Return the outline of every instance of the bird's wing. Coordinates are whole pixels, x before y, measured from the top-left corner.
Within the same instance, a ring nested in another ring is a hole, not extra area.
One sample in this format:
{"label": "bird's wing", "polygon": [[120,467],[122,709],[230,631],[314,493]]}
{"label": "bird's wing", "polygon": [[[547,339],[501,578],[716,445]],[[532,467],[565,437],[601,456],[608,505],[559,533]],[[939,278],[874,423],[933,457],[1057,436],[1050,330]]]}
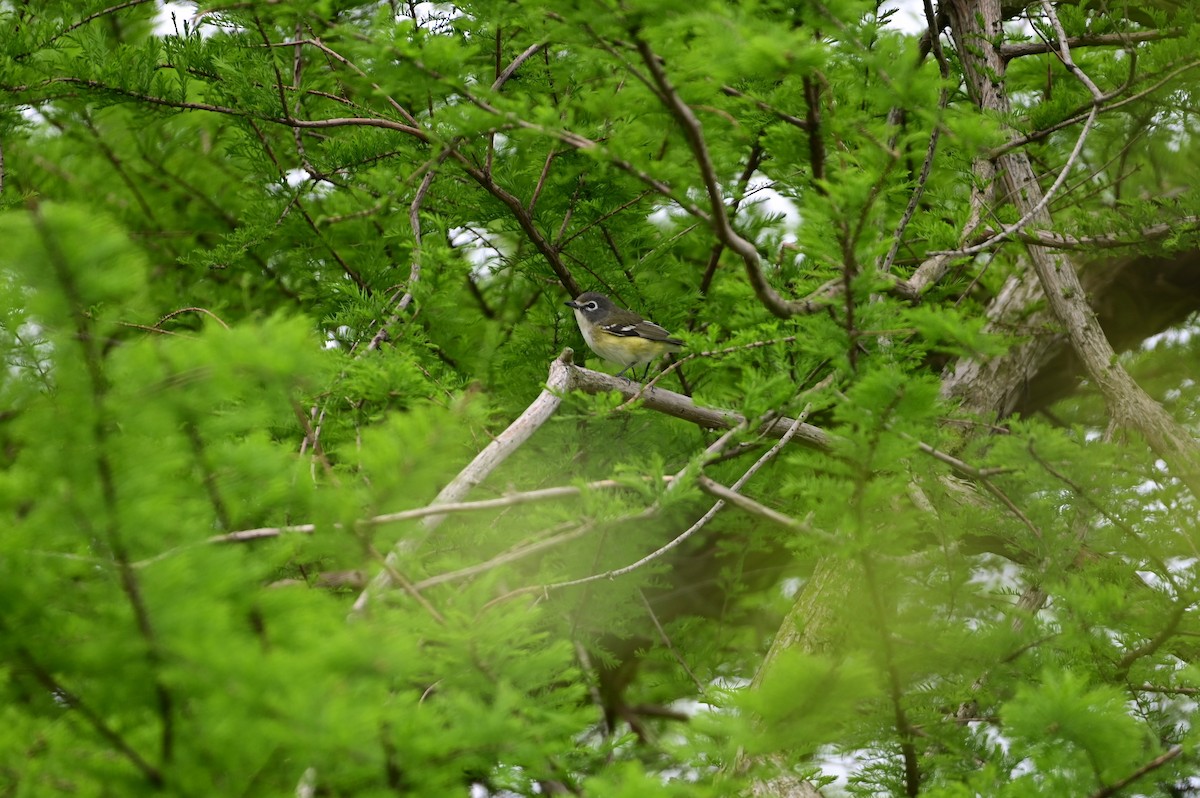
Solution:
{"label": "bird's wing", "polygon": [[673,338],[667,330],[660,326],[647,320],[641,320],[633,323],[621,322],[603,326],[602,330],[609,334],[622,337],[638,337],[673,345],[683,346],[683,341]]}

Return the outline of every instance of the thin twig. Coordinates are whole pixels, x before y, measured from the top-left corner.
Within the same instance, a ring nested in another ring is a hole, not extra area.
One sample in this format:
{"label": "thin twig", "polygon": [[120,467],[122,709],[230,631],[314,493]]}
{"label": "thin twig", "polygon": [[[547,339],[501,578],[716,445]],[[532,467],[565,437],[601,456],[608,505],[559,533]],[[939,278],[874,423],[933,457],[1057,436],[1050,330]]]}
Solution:
{"label": "thin twig", "polygon": [[709,221],[718,239],[743,260],[749,280],[757,298],[776,317],[787,318],[795,314],[791,306],[768,283],[762,267],[762,259],[754,244],[738,234],[731,224],[717,174],[702,133],[700,122],[691,109],[682,99],[666,75],[657,56],[645,41],[635,35],[636,46],[657,86],[663,101],[679,123],[697,164],[710,209]]}
{"label": "thin twig", "polygon": [[1159,756],[1151,760],[1127,776],[1110,785],[1092,793],[1088,798],[1109,798],[1144,776],[1166,764],[1180,755],[1184,748],[1180,745],[1175,745]]}
{"label": "thin twig", "polygon": [[492,91],[499,91],[521,65],[531,57],[539,52],[546,46],[546,42],[539,42],[529,47],[515,58],[496,78],[491,87]]}
{"label": "thin twig", "polygon": [[[622,567],[576,579],[540,585],[534,585],[512,591],[490,602],[488,606],[521,595],[536,592],[547,594],[552,591],[587,584],[598,581],[614,579],[628,574],[660,558],[687,540],[709,522],[727,503],[723,500],[718,500],[704,515],[672,540],[633,563]],[[800,428],[807,413],[800,414],[779,440],[750,467],[734,484],[730,490],[737,491],[788,443]]]}
{"label": "thin twig", "polygon": [[[1047,127],[1012,139],[987,153],[988,158],[994,158],[1043,139],[1058,131],[1076,124],[1090,114],[1092,105],[1090,104],[1083,109]],[[1111,111],[1142,99],[1171,82],[1179,75],[1200,66],[1200,59],[1195,59],[1165,74],[1162,78],[1143,90],[1114,102],[1105,102],[1103,111]],[[1108,98],[1113,99],[1123,93],[1126,87],[1109,93]]]}
{"label": "thin twig", "polygon": [[453,571],[440,574],[424,579],[414,585],[415,589],[422,590],[449,582],[466,579],[533,555],[542,551],[561,545],[589,534],[596,526],[592,523],[569,522],[561,526],[567,527],[566,531],[560,532],[535,542],[519,546],[495,556],[484,562]]}
{"label": "thin twig", "polygon": [[[572,381],[572,350],[566,348],[551,365],[547,386],[529,407],[486,447],[448,484],[439,493],[431,504],[449,504],[459,501],[471,489],[478,484],[514,452],[555,413]],[[353,607],[354,613],[362,613],[372,594],[386,590],[391,584],[387,571],[383,570],[372,581],[371,585],[360,594]],[[447,516],[442,513],[424,517],[425,535],[432,533]],[[400,555],[411,542],[401,541],[386,555],[385,564],[391,565],[398,562]]]}
{"label": "thin twig", "polygon": [[1083,146],[1089,135],[1096,120],[1100,107],[1100,103],[1093,103],[1073,148],[1054,182],[1045,191],[1034,205],[1026,210],[1017,222],[1005,226],[998,232],[981,243],[956,250],[929,253],[934,256],[944,256],[950,258],[958,258],[976,254],[993,248],[1002,242],[1024,230],[1031,222],[1042,217],[1048,204],[1066,180],[1082,152]]}
{"label": "thin twig", "polygon": [[664,645],[694,684],[700,693],[705,692],[705,687],[689,666],[687,662],[673,644],[649,602],[646,598],[644,592],[639,589],[638,594]]}
{"label": "thin twig", "polygon": [[816,537],[830,542],[836,539],[831,534],[815,528],[805,521],[801,521],[779,512],[719,483],[704,474],[697,477],[697,485],[707,493],[751,514],[756,515],[787,529]]}
{"label": "thin twig", "polygon": [[163,316],[155,323],[154,327],[161,327],[165,322],[182,314],[191,312],[203,314],[212,318],[226,330],[230,329],[228,324],[213,312],[203,307],[186,307],[168,313]]}
{"label": "thin twig", "polygon": [[[378,515],[359,521],[359,525],[372,526],[416,520],[435,515],[483,511],[563,498],[582,496],[586,491],[628,488],[630,483],[614,480],[601,480],[581,486],[559,486],[509,494],[497,498],[466,502],[440,503],[414,509]],[[207,542],[216,543],[242,542],[277,537],[284,534],[311,534],[317,529],[317,524],[298,524],[292,525],[241,530],[210,537]],[[342,529],[342,524],[334,524],[333,528]]]}

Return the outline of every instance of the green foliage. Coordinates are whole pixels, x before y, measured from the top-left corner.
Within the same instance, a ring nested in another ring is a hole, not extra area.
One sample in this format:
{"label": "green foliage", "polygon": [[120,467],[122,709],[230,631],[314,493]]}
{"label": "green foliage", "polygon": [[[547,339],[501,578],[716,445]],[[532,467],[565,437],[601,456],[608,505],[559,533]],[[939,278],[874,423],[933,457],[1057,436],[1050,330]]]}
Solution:
{"label": "green foliage", "polygon": [[[780,793],[779,774],[841,794],[1000,795],[1188,794],[1196,767],[1196,502],[1093,385],[1044,388],[1069,359],[1017,361],[1014,353],[1061,351],[1061,327],[1037,295],[996,310],[1026,274],[1032,233],[1060,236],[1106,320],[1150,319],[1121,333],[1119,362],[1181,422],[1196,427],[1198,335],[1179,334],[1137,351],[1141,339],[1194,314],[1197,196],[1194,0],[1135,9],[1058,5],[1076,62],[1107,98],[1073,157],[1093,96],[1057,53],[1006,54],[1005,113],[977,106],[952,27],[941,37],[948,76],[918,34],[870,3],[480,2],[408,5],[318,1],[233,3],[169,25],[157,3],[45,2],[0,5],[0,643],[0,795],[468,795],[713,796]],[[588,349],[565,302],[570,290],[601,290],[686,341],[680,360],[655,385],[725,413],[731,435],[659,412],[655,397],[568,391],[549,419],[491,472],[473,474],[467,500],[501,500],[436,516],[422,511],[544,391],[549,363],[569,346],[577,366],[615,373]],[[979,252],[947,256],[1022,216],[992,163],[1013,149],[1030,157],[1045,188],[1065,174],[1043,221]],[[1054,41],[1058,31],[1031,6],[1035,36],[1013,22],[997,46]],[[785,320],[746,276],[755,272],[783,299],[809,302]],[[776,452],[774,435],[800,417],[817,427]],[[1162,284],[1154,304],[1122,306],[1131,288]],[[714,221],[717,202],[758,262]],[[742,481],[735,501],[710,514],[719,491]]]}

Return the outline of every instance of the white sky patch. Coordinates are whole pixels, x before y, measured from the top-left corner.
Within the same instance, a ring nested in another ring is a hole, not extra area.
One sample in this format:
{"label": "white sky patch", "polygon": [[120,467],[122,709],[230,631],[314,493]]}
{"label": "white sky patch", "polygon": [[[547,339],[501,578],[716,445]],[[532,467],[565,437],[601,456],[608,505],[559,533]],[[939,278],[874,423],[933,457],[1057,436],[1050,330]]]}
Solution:
{"label": "white sky patch", "polygon": [[754,209],[758,213],[781,217],[776,230],[782,228],[782,242],[792,244],[798,240],[797,233],[802,220],[799,208],[795,202],[774,189],[774,181],[759,173],[755,173],[748,184],[743,206],[744,210]]}
{"label": "white sky patch", "polygon": [[[309,196],[319,198],[329,195],[337,187],[325,180],[313,181],[311,175],[303,169],[295,168],[285,173],[285,180],[288,186],[295,189],[308,185],[307,192]],[[276,186],[271,186],[273,190],[278,190]]]}
{"label": "white sky patch", "polygon": [[485,277],[502,267],[506,258],[504,251],[500,247],[500,243],[489,236],[487,231],[473,226],[462,226],[449,229],[449,241],[451,246],[461,251],[471,265],[473,274],[477,277]]}
{"label": "white sky patch", "polygon": [[153,23],[153,34],[160,36],[190,35],[197,34],[204,38],[213,36],[226,26],[215,24],[211,14],[201,12],[197,3],[187,2],[164,2],[159,5]]}
{"label": "white sky patch", "polygon": [[1193,338],[1200,329],[1195,325],[1185,327],[1169,329],[1148,338],[1141,345],[1142,351],[1148,351],[1163,347],[1186,344]]}
{"label": "white sky patch", "polygon": [[880,7],[880,15],[890,11],[895,11],[889,21],[891,27],[903,33],[918,35],[927,29],[922,0],[890,0]]}
{"label": "white sky patch", "polygon": [[44,135],[53,137],[61,135],[61,131],[49,123],[46,117],[36,108],[32,106],[24,105],[19,107],[19,113],[24,119],[40,128],[40,133]]}
{"label": "white sky patch", "polygon": [[824,775],[835,777],[836,781],[825,789],[828,793],[831,787],[838,794],[843,794],[852,776],[865,765],[879,760],[884,755],[877,751],[862,749],[847,751],[839,751],[833,746],[824,746],[818,750],[812,761]]}
{"label": "white sky patch", "polygon": [[327,333],[323,348],[329,350],[342,348],[342,341],[350,340],[354,333],[354,330],[348,326],[343,325],[338,327],[335,331]]}
{"label": "white sky patch", "polygon": [[1022,584],[1021,577],[1022,569],[1013,562],[996,560],[993,567],[981,567],[973,570],[968,583],[979,585],[988,590],[996,591],[1020,589]]}
{"label": "white sky patch", "polygon": [[464,15],[462,11],[452,3],[420,2],[411,7],[405,5],[395,19],[414,19],[419,26],[430,29],[435,33],[445,32],[440,29],[447,26],[449,22]]}

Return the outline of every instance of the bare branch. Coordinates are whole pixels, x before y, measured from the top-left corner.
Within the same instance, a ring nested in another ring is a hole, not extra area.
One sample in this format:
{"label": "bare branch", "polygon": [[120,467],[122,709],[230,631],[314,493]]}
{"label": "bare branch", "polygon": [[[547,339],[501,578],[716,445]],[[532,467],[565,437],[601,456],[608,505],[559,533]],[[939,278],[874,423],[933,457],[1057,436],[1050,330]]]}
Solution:
{"label": "bare branch", "polygon": [[[1152,30],[1086,35],[1065,38],[1070,48],[1097,46],[1127,46],[1131,44],[1180,37],[1184,32],[1179,29],[1170,29],[1160,30]],[[1048,42],[1029,42],[1005,42],[1000,45],[999,50],[1001,58],[1008,60],[1018,57],[1056,52],[1056,45]]]}
{"label": "bare branch", "polygon": [[664,645],[692,681],[700,693],[704,692],[705,686],[697,677],[683,657],[673,644],[649,602],[643,592],[639,589],[639,596]]}
{"label": "bare branch", "polygon": [[482,563],[427,578],[414,585],[414,589],[421,590],[449,582],[468,578],[480,574],[562,544],[575,540],[588,534],[594,529],[594,524],[570,522],[568,530],[535,542],[520,546],[496,556]]}
{"label": "bare branch", "polygon": [[808,131],[809,123],[805,120],[782,111],[761,100],[754,98],[731,86],[725,85],[721,87],[722,93],[728,96],[741,99],[747,99],[759,109],[773,115],[779,119],[801,130]]}
{"label": "bare branch", "polygon": [[646,42],[639,37],[635,37],[636,45],[668,108],[679,124],[696,160],[709,203],[711,224],[718,239],[743,260],[749,280],[760,302],[774,315],[785,319],[796,314],[791,304],[778,295],[767,281],[762,268],[761,257],[753,243],[744,238],[734,230],[728,216],[718,177],[706,145],[699,120],[691,109],[682,99],[666,75],[658,58]]}
{"label": "bare branch", "polygon": [[1183,752],[1183,747],[1179,744],[1169,749],[1161,755],[1151,760],[1126,777],[1121,779],[1106,787],[1092,793],[1089,798],[1109,798],[1149,773],[1161,767],[1177,757]]}
{"label": "bare branch", "polygon": [[[746,422],[746,418],[737,412],[696,405],[690,397],[658,388],[651,388],[643,392],[644,385],[580,367],[572,366],[571,388],[589,393],[617,392],[628,399],[640,396],[642,405],[655,411],[711,429],[729,429]],[[789,439],[794,438],[797,443],[821,450],[828,450],[834,442],[834,436],[820,428],[803,422]],[[758,433],[770,437],[782,437],[788,430],[793,420],[781,417],[764,425]]]}
{"label": "bare branch", "polygon": [[[437,170],[432,167],[424,176],[409,206],[409,220],[413,238],[413,248],[411,256],[409,277],[404,286],[405,292],[393,306],[392,313],[372,338],[367,347],[367,351],[378,349],[386,339],[389,329],[397,323],[413,299],[413,288],[420,279],[421,273],[422,232],[420,221],[420,210]],[[444,150],[436,161],[440,165],[449,155],[449,150]]]}
{"label": "bare branch", "polygon": [[[573,350],[565,349],[556,360],[552,362],[547,386],[528,408],[472,460],[434,499],[433,505],[454,503],[460,500],[515,451],[554,414],[571,385],[572,379],[571,361]],[[360,594],[353,607],[354,613],[362,613],[371,595],[387,589],[392,583],[386,570],[375,577],[369,587]],[[444,513],[427,516],[424,520],[426,534],[432,533],[446,517]],[[404,546],[403,540],[386,555],[385,564],[390,565],[397,563]]]}
{"label": "bare branch", "polygon": [[[635,562],[623,567],[576,579],[541,585],[534,585],[512,591],[488,603],[487,607],[520,595],[536,592],[547,594],[551,591],[624,576],[658,559],[684,542],[709,522],[727,503],[719,499],[704,515],[672,540]],[[808,409],[794,420],[776,443],[753,464],[734,484],[730,490],[736,492],[789,442],[802,426]],[[705,454],[710,456],[718,446],[732,439],[732,431],[708,448]],[[745,422],[736,429],[746,429],[750,424]],[[692,467],[690,463],[676,478]],[[656,509],[652,506],[647,512]]]}
{"label": "bare branch", "polygon": [[493,91],[498,91],[511,77],[520,66],[531,57],[539,52],[547,45],[544,41],[530,46],[513,60],[497,77],[491,87]]}
{"label": "bare branch", "polygon": [[1092,250],[1101,249],[1112,249],[1144,245],[1147,241],[1158,240],[1186,231],[1187,228],[1200,225],[1200,216],[1186,216],[1178,219],[1142,228],[1126,235],[1110,234],[1080,237],[1050,231],[1038,230],[1023,231],[1016,236],[1019,240],[1049,248],[1069,250],[1082,249]]}
{"label": "bare branch", "polygon": [[[465,502],[453,502],[434,504],[414,509],[378,515],[359,521],[360,525],[375,526],[421,519],[436,515],[484,511],[564,498],[577,497],[589,491],[629,488],[629,483],[615,480],[600,480],[581,486],[558,486],[508,494],[496,498]],[[212,536],[206,540],[210,543],[222,543],[241,542],[277,537],[285,534],[312,534],[317,529],[317,524],[299,524],[285,526],[248,529]],[[335,524],[332,528],[341,529],[342,524]]]}
{"label": "bare branch", "polygon": [[746,512],[763,518],[787,529],[829,541],[835,539],[829,533],[816,529],[806,522],[795,519],[758,502],[713,480],[705,475],[700,475],[696,481],[700,488],[711,495],[739,508]]}
{"label": "bare branch", "polygon": [[[1137,430],[1157,455],[1167,462],[1173,475],[1185,483],[1195,495],[1200,495],[1200,450],[1189,432],[1144,391],[1116,359],[1116,355],[1088,304],[1074,264],[1062,255],[1032,244],[1028,249],[1033,270],[1055,318],[1064,326],[1073,349],[1100,391],[1115,422]],[[999,2],[972,3],[965,0],[952,0],[945,7],[951,17],[959,52],[974,99],[983,109],[1006,117],[1011,107],[1002,82],[1006,66],[990,42],[1001,24]],[[1093,95],[1091,110],[1072,155],[1050,191],[1041,192],[1027,154],[1018,150],[997,157],[998,171],[1023,219],[1009,230],[1013,232],[1032,221],[1048,227],[1047,199],[1062,182],[1096,116],[1104,97],[1089,77],[1072,62],[1067,41],[1052,5],[1043,1],[1043,10],[1052,21],[1059,39],[1059,57]]]}

